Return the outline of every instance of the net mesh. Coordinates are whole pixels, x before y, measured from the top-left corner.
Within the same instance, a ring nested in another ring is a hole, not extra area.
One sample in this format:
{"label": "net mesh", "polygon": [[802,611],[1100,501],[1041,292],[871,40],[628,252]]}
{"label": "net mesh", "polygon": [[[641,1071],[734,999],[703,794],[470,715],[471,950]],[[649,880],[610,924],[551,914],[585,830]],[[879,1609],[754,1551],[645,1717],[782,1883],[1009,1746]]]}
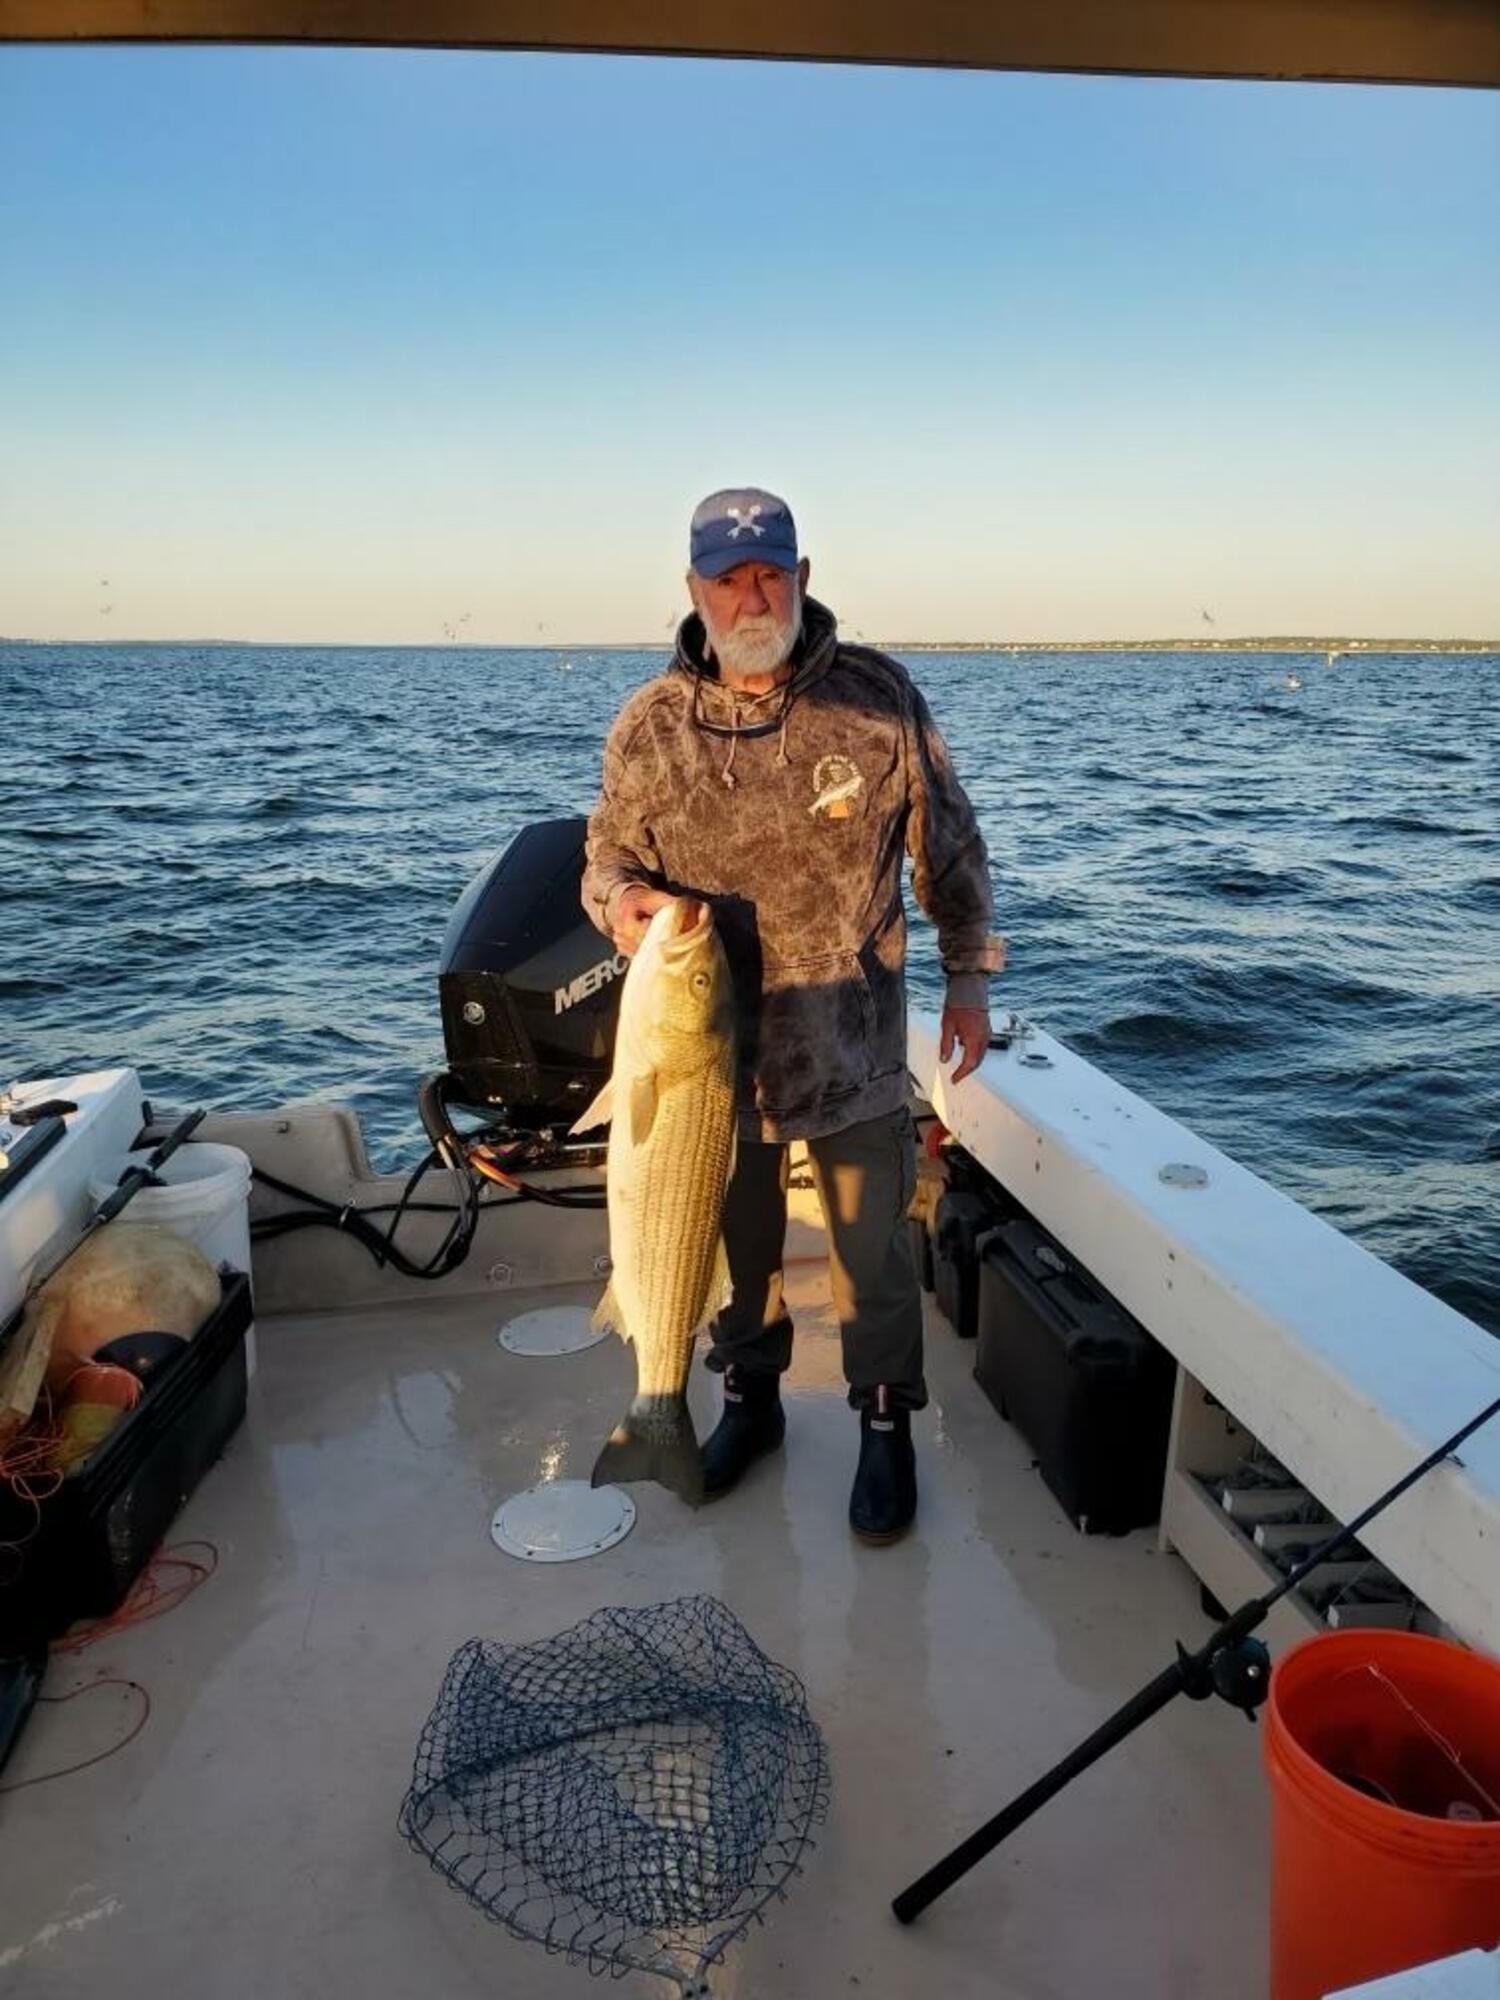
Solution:
{"label": "net mesh", "polygon": [[454,1655],[420,1741],[399,1824],[407,1840],[489,1917],[600,1972],[646,1967],[692,1987],[797,1871],[827,1804],[825,1748],[797,1676],[769,1660],[722,1603],[700,1595],[641,1609],[605,1609],[546,1642],[510,1647],[471,1639]]}

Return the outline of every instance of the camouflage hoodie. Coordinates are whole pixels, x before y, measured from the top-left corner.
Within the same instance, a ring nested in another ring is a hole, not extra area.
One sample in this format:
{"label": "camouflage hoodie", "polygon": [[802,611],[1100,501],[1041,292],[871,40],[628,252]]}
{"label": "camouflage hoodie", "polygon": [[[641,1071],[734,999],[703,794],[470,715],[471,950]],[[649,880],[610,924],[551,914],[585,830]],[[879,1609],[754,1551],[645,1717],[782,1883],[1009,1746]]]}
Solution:
{"label": "camouflage hoodie", "polygon": [[951,1001],[983,1005],[986,975],[1003,963],[1003,942],[991,934],[992,900],[984,843],[930,712],[901,665],[873,649],[840,643],[832,613],[808,599],[792,676],[769,694],[747,695],[719,681],[696,614],[683,621],[672,666],[627,699],[605,744],[602,794],[589,822],[583,901],[590,918],[607,934],[614,901],[625,884],[640,883],[703,895],[714,905],[739,1000],[744,1130],[767,1140],[818,1137],[898,1108],[906,1099],[905,921],[901,886],[902,852],[912,855],[915,898],[935,923]]}

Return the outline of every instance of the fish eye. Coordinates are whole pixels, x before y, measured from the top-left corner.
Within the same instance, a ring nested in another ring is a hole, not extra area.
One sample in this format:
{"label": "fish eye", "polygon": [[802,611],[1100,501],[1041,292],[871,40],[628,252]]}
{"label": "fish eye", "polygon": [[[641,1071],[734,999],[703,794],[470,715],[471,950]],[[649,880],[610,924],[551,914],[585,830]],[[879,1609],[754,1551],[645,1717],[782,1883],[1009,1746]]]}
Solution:
{"label": "fish eye", "polygon": [[692,976],[692,985],[695,991],[705,991],[709,984],[709,978],[706,972],[700,971]]}

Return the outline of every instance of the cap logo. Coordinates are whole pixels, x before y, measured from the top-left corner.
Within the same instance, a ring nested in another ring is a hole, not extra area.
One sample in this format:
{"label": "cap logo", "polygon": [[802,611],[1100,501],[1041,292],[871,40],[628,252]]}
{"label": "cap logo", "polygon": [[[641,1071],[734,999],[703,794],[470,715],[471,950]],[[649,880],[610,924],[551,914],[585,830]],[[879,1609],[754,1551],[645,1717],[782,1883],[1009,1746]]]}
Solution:
{"label": "cap logo", "polygon": [[753,486],[724,488],[705,496],[692,513],[689,534],[689,559],[692,570],[707,578],[719,577],[744,564],[766,564],[791,573],[798,568],[796,528],[788,504],[772,493]]}

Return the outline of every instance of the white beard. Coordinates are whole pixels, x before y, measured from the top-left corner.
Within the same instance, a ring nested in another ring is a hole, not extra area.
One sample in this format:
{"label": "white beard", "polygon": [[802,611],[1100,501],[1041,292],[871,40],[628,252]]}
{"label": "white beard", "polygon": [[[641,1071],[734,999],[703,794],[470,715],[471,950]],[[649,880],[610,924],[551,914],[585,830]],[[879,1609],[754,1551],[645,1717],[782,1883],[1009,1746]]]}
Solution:
{"label": "white beard", "polygon": [[786,621],[777,620],[772,613],[742,618],[730,631],[721,631],[702,613],[710,646],[727,678],[740,679],[774,672],[788,661],[801,629],[801,603],[799,594],[793,601]]}

